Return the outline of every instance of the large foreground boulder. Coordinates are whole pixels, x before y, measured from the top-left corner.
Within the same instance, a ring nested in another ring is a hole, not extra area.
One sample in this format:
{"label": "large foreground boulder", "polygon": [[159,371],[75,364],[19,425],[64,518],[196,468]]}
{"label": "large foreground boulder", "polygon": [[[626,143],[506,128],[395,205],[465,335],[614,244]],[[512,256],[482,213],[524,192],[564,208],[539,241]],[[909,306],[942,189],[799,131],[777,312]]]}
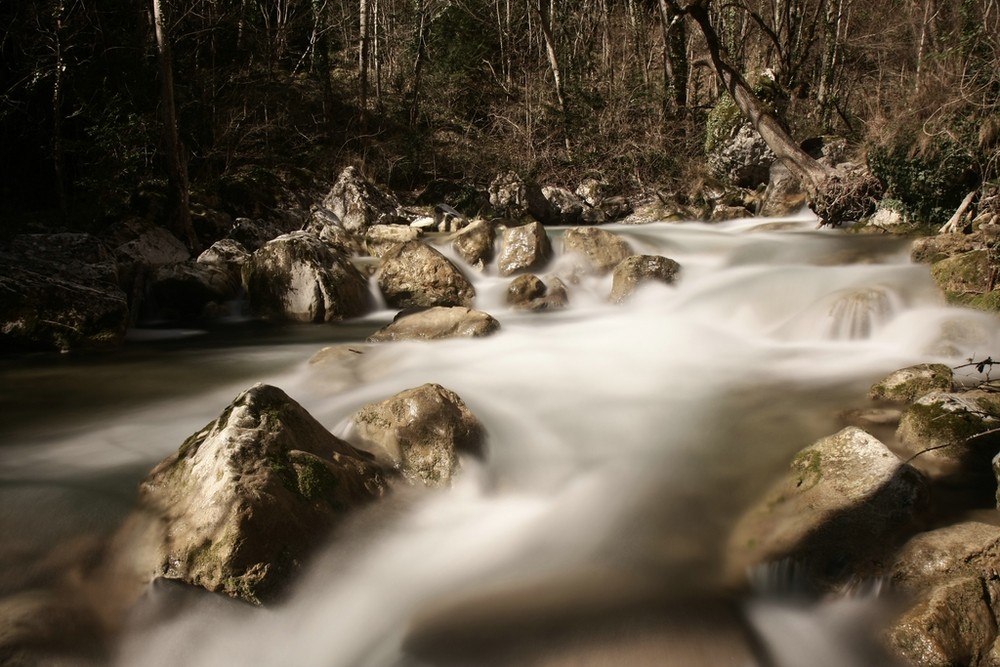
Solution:
{"label": "large foreground boulder", "polygon": [[9,250],[0,252],[0,352],[15,350],[52,350],[105,349],[117,347],[124,337],[129,317],[126,295],[119,286],[118,268],[110,252],[97,238],[87,234],[64,233],[48,235],[18,235],[12,240]]}
{"label": "large foreground boulder", "polygon": [[254,253],[244,265],[242,278],[252,313],[267,319],[314,323],[337,321],[363,314],[369,306],[369,293],[366,279],[347,257],[307,232],[299,231],[278,237]]}
{"label": "large foreground boulder", "polygon": [[853,576],[870,574],[881,557],[910,534],[921,515],[927,500],[926,484],[921,474],[903,462],[876,438],[856,427],[848,427],[805,448],[796,455],[784,476],[764,497],[740,519],[730,536],[727,558],[727,576],[732,582],[743,581],[749,567],[785,559],[795,561],[811,581],[821,588],[841,582]]}
{"label": "large foreground boulder", "polygon": [[500,328],[500,323],[487,313],[460,306],[436,307],[414,311],[403,311],[389,324],[375,332],[366,340],[370,343],[409,340],[436,340],[460,337],[483,337],[497,332]]}
{"label": "large foreground boulder", "polygon": [[481,424],[457,394],[437,384],[426,384],[402,392],[384,401],[367,405],[355,414],[352,421],[354,432],[361,444],[384,457],[397,466],[407,479],[431,486],[448,485],[459,467],[459,453],[481,455],[484,446],[485,432]]}
{"label": "large foreground boulder", "polygon": [[162,537],[147,575],[175,579],[257,604],[275,598],[326,535],[350,510],[384,494],[387,485],[381,471],[368,456],[328,432],[297,403],[276,387],[258,384],[239,395],[218,418],[187,439],[176,452],[158,464],[140,486],[139,509],[162,526]]}
{"label": "large foreground boulder", "polygon": [[403,308],[446,306],[460,306],[471,307],[475,297],[474,287],[456,266],[438,251],[418,240],[394,245],[382,255],[377,273],[378,286],[390,307]]}

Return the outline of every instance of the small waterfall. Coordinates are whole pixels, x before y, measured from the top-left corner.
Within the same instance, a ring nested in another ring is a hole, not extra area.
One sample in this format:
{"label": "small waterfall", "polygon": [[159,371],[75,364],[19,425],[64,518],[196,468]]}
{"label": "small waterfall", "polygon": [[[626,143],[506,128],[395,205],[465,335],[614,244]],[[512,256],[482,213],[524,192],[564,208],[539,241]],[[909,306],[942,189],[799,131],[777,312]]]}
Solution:
{"label": "small waterfall", "polygon": [[879,287],[865,287],[849,290],[835,297],[829,312],[829,337],[835,340],[853,340],[870,338],[876,330],[889,321],[896,310],[893,306],[890,295],[886,289]]}

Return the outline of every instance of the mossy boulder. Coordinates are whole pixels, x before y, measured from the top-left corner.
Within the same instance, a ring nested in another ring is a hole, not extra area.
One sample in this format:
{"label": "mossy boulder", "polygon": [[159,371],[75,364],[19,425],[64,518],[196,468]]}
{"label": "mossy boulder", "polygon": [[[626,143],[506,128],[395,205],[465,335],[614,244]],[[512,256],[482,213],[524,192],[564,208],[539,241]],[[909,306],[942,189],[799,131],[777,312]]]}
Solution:
{"label": "mossy boulder", "polygon": [[994,268],[991,263],[989,250],[981,248],[952,256],[934,263],[931,268],[931,274],[949,302],[985,311],[1000,311],[1000,290],[991,288],[995,287],[991,280]]}
{"label": "mossy boulder", "polygon": [[383,495],[387,487],[383,473],[370,456],[332,435],[297,403],[276,387],[258,384],[240,394],[218,418],[187,439],[176,452],[159,463],[140,485],[139,512],[162,529],[160,541],[146,570],[149,577],[175,579],[257,604],[276,598],[337,523],[353,509]]}
{"label": "mossy boulder", "polygon": [[918,399],[903,412],[897,432],[897,439],[906,453],[911,456],[913,465],[935,479],[948,482],[982,486],[991,492],[993,483],[991,461],[1000,449],[1000,433],[988,433],[1000,425],[1000,395],[980,390],[958,393],[932,392]]}
{"label": "mossy boulder", "polygon": [[938,234],[916,238],[911,247],[911,258],[914,262],[930,264],[975,250],[983,248],[983,240],[981,235],[977,233],[971,234],[949,233],[947,234]]}
{"label": "mossy boulder", "polygon": [[242,279],[251,310],[256,315],[266,319],[313,323],[337,321],[364,314],[370,306],[367,279],[350,261],[348,256],[336,250],[315,236],[304,231],[299,231],[277,237],[255,252],[243,266]]}
{"label": "mossy boulder", "polygon": [[943,364],[920,364],[895,371],[885,378],[872,386],[868,393],[868,398],[872,400],[880,400],[896,402],[912,402],[933,391],[943,391],[947,392],[953,389],[953,372],[951,368]]}
{"label": "mossy boulder", "polygon": [[886,553],[911,533],[920,519],[927,500],[926,484],[921,474],[903,462],[875,437],[856,427],[848,427],[805,448],[796,455],[782,478],[737,523],[730,536],[726,557],[726,577],[733,583],[744,583],[748,568],[774,561],[789,559],[797,563],[812,582],[821,587],[834,585],[853,577],[872,573]]}
{"label": "mossy boulder", "polygon": [[632,255],[621,261],[614,269],[611,296],[611,301],[615,303],[622,303],[631,297],[641,284],[649,282],[654,282],[672,286],[676,281],[680,273],[681,267],[676,261],[662,256],[654,255]]}
{"label": "mossy boulder", "polygon": [[396,308],[425,308],[437,306],[456,306],[471,307],[475,297],[474,287],[458,268],[437,250],[419,241],[415,240],[393,245],[381,258],[376,275],[379,287],[388,304]]}
{"label": "mossy boulder", "polygon": [[369,343],[409,340],[436,340],[460,337],[481,337],[490,335],[500,330],[500,323],[488,313],[461,306],[437,307],[413,311],[403,311],[389,324],[375,332],[367,339]]}
{"label": "mossy boulder", "polygon": [[430,486],[447,486],[459,469],[459,453],[482,455],[485,442],[485,429],[456,393],[436,384],[426,384],[399,393],[383,401],[366,405],[352,417],[352,437],[396,466],[408,480]]}

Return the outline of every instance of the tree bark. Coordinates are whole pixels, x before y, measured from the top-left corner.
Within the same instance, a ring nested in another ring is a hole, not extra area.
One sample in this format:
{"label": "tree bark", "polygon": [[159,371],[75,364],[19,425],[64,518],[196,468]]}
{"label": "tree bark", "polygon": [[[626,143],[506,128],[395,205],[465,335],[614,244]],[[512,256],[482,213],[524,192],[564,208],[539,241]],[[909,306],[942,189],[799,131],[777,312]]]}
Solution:
{"label": "tree bark", "polygon": [[732,97],[740,110],[782,163],[800,180],[810,197],[814,197],[823,187],[830,175],[830,171],[802,150],[781,125],[767,110],[757,98],[744,78],[728,61],[723,52],[723,48],[710,20],[707,0],[697,0],[683,8],[674,4],[675,10],[684,12],[691,16],[704,34],[713,66],[723,87]]}
{"label": "tree bark", "polygon": [[174,94],[174,85],[169,40],[165,24],[161,0],[152,0],[152,8],[161,82],[161,98],[163,117],[165,147],[167,155],[168,177],[169,226],[182,242],[193,252],[200,251],[200,244],[194,231],[190,213],[189,184],[187,169],[179,133]]}
{"label": "tree bark", "polygon": [[360,0],[359,5],[359,104],[363,115],[367,108],[370,37],[368,4],[369,0]]}
{"label": "tree bark", "polygon": [[538,4],[533,7],[538,18],[545,45],[546,52],[551,72],[553,76],[555,92],[563,119],[564,131],[564,141],[567,151],[571,151],[571,140],[569,134],[569,110],[564,92],[562,71],[557,56],[556,48],[547,9],[543,4],[547,0],[538,0]]}

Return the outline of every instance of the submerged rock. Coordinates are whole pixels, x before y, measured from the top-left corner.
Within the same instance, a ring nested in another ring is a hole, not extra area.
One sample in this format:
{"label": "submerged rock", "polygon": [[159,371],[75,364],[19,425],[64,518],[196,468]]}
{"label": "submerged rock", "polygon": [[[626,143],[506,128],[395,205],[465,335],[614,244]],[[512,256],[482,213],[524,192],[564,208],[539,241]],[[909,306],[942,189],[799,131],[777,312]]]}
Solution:
{"label": "submerged rock", "polygon": [[508,227],[503,230],[500,256],[498,260],[498,269],[501,276],[508,276],[520,271],[528,271],[540,268],[548,261],[552,254],[552,247],[544,228],[540,223],[535,222],[515,227]]}
{"label": "submerged rock", "polygon": [[447,486],[459,468],[459,453],[481,455],[484,447],[485,432],[481,424],[457,394],[437,384],[427,384],[401,392],[384,401],[368,404],[355,414],[352,420],[354,432],[362,444],[376,451],[397,466],[408,480],[432,486]]}
{"label": "submerged rock", "polygon": [[460,306],[451,307],[434,307],[413,312],[403,311],[390,323],[367,338],[369,343],[407,340],[435,340],[459,337],[483,337],[497,332],[500,328],[500,323],[487,313]]}
{"label": "submerged rock", "polygon": [[611,301],[615,303],[621,303],[629,299],[643,282],[657,282],[667,285],[673,285],[676,281],[681,269],[680,265],[674,260],[659,255],[633,255],[624,259],[614,268]]}
{"label": "submerged rock", "polygon": [[277,387],[258,384],[239,395],[218,418],[183,442],[178,451],[158,464],[140,486],[139,509],[162,527],[162,538],[147,571],[149,576],[174,579],[256,603],[276,598],[330,530],[352,509],[382,495],[387,489],[383,474],[368,456],[328,432],[298,404]]}
{"label": "submerged rock", "polygon": [[953,387],[953,372],[951,368],[942,364],[920,364],[895,371],[887,377],[872,386],[868,393],[868,398],[872,400],[880,400],[900,402],[911,402],[933,391],[951,391]]}
{"label": "submerged rock", "polygon": [[627,257],[633,254],[630,246],[626,241],[613,233],[603,229],[591,227],[567,229],[563,237],[564,252],[576,254],[581,257],[587,265],[582,268],[598,275],[603,275],[610,272]]}
{"label": "submerged rock", "polygon": [[122,342],[129,319],[127,299],[119,284],[118,267],[109,250],[96,238],[88,234],[63,233],[49,235],[35,234],[14,236],[8,253],[0,251],[0,351],[19,350],[55,350],[106,349],[116,347]]}
{"label": "submerged rock", "polygon": [[474,287],[456,266],[438,251],[418,240],[394,245],[382,256],[376,275],[379,287],[389,305],[396,308],[447,306],[458,306],[471,307],[475,297]]}
{"label": "submerged rock", "polygon": [[740,519],[730,536],[726,569],[728,578],[733,581],[743,580],[748,567],[788,558],[797,563],[815,584],[822,587],[871,573],[879,558],[891,549],[896,541],[906,537],[918,520],[927,500],[926,484],[921,474],[904,463],[876,438],[856,427],[848,427],[805,448],[796,455],[784,477],[752,508]]}
{"label": "submerged rock", "polygon": [[253,254],[243,267],[243,282],[252,313],[268,319],[318,323],[336,321],[363,314],[369,306],[368,281],[351,263],[346,255],[338,252],[311,234],[300,231],[278,237]]}

